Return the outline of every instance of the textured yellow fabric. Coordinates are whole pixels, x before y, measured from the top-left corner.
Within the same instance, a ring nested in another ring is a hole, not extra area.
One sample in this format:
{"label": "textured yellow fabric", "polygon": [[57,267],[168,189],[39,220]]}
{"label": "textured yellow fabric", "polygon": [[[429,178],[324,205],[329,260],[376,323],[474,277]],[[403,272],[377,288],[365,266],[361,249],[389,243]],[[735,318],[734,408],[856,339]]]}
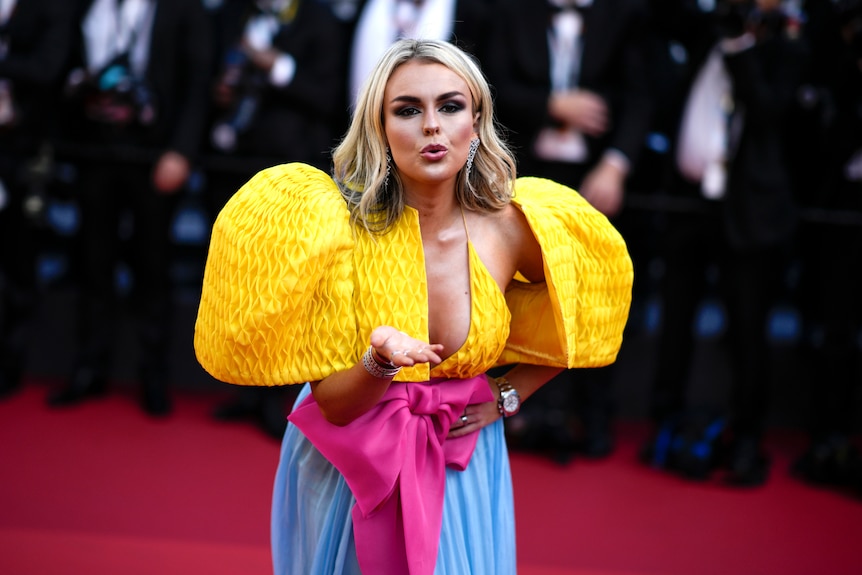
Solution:
{"label": "textured yellow fabric", "polygon": [[[371,332],[377,325],[389,324],[427,341],[427,288],[418,216],[410,207],[387,235],[373,237],[351,226],[348,211],[334,183],[325,173],[304,164],[289,164],[263,170],[238,191],[221,212],[213,228],[195,331],[195,349],[200,364],[218,380],[245,385],[281,385],[320,379],[357,363],[365,349]],[[422,382],[430,377],[468,377],[483,372],[495,364],[519,361],[573,367],[612,363],[619,348],[630,302],[631,264],[623,242],[611,225],[572,190],[544,180],[522,179],[517,182],[516,204],[524,211],[544,250],[547,284],[514,283],[504,296],[470,245],[472,312],[470,333],[463,347],[432,371],[425,365],[402,369],[397,380]]]}
{"label": "textured yellow fabric", "polygon": [[515,201],[525,215],[542,248],[546,282],[537,286],[515,281],[506,292],[512,314],[511,334],[505,351],[500,360],[501,364],[522,362],[565,367],[596,367],[610,364],[616,359],[630,307],[633,268],[624,240],[606,217],[570,188],[546,179],[523,177],[516,180]]}
{"label": "textured yellow fabric", "polygon": [[346,369],[355,364],[358,341],[353,305],[353,243],[347,210],[335,184],[325,173],[300,163],[268,169],[256,175],[229,200],[214,223],[204,276],[195,333],[195,352],[200,363],[214,378],[234,384],[271,385],[321,379],[334,371]]}

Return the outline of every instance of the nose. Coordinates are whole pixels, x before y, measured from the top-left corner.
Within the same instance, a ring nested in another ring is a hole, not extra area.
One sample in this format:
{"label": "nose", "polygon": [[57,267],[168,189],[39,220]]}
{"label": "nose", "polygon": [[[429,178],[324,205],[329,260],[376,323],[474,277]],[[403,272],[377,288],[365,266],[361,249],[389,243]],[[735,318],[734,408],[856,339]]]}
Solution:
{"label": "nose", "polygon": [[430,135],[438,133],[440,130],[437,114],[433,111],[428,113],[424,116],[425,120],[423,124],[423,131],[425,135]]}

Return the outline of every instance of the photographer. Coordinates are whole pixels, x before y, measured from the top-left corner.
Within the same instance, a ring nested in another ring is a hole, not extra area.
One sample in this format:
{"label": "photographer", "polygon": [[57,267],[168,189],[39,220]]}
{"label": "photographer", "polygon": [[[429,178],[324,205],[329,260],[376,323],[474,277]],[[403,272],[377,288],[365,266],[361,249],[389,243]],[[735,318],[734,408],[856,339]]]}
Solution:
{"label": "photographer", "polygon": [[[213,92],[213,115],[208,135],[212,162],[209,167],[205,194],[210,213],[214,218],[233,193],[258,171],[274,165],[289,162],[303,162],[328,171],[330,150],[342,128],[338,125],[344,115],[344,80],[346,68],[346,48],[341,25],[329,9],[316,0],[228,0],[214,13],[216,36],[220,63]],[[286,392],[285,388],[244,388],[237,391],[231,400],[217,407],[214,414],[220,420],[252,420],[273,438],[282,439],[286,422]]]}
{"label": "photographer", "polygon": [[219,53],[219,68],[213,93],[213,118],[208,137],[212,152],[226,157],[229,164],[243,170],[242,181],[260,169],[286,161],[301,161],[326,169],[328,165],[327,155],[341,129],[337,124],[343,117],[341,93],[344,89],[345,47],[340,24],[328,9],[315,0],[227,0],[215,12],[216,39]]}
{"label": "photographer", "polygon": [[[654,2],[666,38],[685,49],[679,98],[665,101],[682,111],[669,165],[669,195],[701,201],[702,211],[669,212],[661,243],[665,268],[661,287],[664,312],[651,400],[654,434],[642,451],[645,462],[696,479],[705,479],[719,468],[729,484],[751,486],[766,482],[771,462],[763,446],[771,383],[770,348],[766,333],[766,319],[780,291],[796,230],[795,191],[789,168],[787,143],[796,127],[791,121],[805,60],[802,19],[777,0],[721,0],[713,11],[702,10],[700,2]],[[699,304],[712,288],[721,296],[727,320],[726,341],[730,368],[728,413],[702,419],[688,403],[687,390],[696,343],[692,327]],[[710,270],[718,271],[714,287],[710,281]]]}
{"label": "photographer", "polygon": [[[209,20],[200,0],[88,0],[80,8],[80,60],[70,75],[67,87],[69,124],[63,151],[78,160],[80,170],[79,289],[77,355],[72,375],[62,388],[49,395],[48,402],[54,406],[70,405],[103,392],[110,374],[117,306],[115,266],[123,255],[132,271],[131,299],[140,349],[138,353],[142,408],[151,415],[165,415],[171,411],[167,370],[171,318],[170,251],[169,228],[177,195],[185,183],[202,141],[205,126],[208,83],[212,73],[212,40]],[[129,247],[127,255],[119,248]]]}
{"label": "photographer", "polygon": [[26,363],[27,326],[37,303],[35,267],[39,239],[38,228],[41,216],[40,190],[30,166],[36,165],[38,153],[52,142],[56,101],[52,97],[57,93],[72,39],[73,25],[72,5],[66,0],[14,0],[0,3],[0,397],[9,394],[19,388]]}
{"label": "photographer", "polygon": [[862,255],[862,105],[862,0],[838,0],[816,4],[818,10],[810,14],[810,26],[818,31],[812,40],[814,63],[811,84],[817,97],[812,103],[818,122],[809,137],[807,167],[811,182],[803,199],[807,207],[826,210],[851,221],[812,221],[805,226],[802,245],[803,310],[809,336],[803,345],[804,370],[809,443],[791,469],[794,475],[805,481],[862,496],[862,458],[858,448],[859,422],[859,393],[862,388],[862,353],[859,346],[859,335],[862,328],[862,270],[858,264]]}

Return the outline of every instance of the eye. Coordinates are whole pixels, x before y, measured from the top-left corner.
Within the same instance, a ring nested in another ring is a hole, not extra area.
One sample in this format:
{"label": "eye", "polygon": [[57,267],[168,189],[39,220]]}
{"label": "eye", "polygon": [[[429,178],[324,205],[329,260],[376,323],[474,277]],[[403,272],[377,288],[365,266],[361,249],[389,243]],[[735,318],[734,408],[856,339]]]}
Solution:
{"label": "eye", "polygon": [[404,117],[408,117],[416,115],[420,113],[419,109],[414,106],[407,106],[398,108],[393,112],[397,116]]}
{"label": "eye", "polygon": [[440,111],[442,112],[451,114],[456,113],[464,109],[464,107],[461,103],[455,102],[447,102],[441,106]]}

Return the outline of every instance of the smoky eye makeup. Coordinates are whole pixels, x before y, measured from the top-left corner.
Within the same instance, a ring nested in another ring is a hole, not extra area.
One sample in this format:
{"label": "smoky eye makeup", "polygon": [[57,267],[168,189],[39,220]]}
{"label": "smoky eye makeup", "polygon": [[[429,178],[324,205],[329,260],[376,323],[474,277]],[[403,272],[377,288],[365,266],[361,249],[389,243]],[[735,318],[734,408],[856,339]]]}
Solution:
{"label": "smoky eye makeup", "polygon": [[439,110],[445,113],[456,113],[462,111],[467,107],[459,101],[449,101],[440,105]]}

